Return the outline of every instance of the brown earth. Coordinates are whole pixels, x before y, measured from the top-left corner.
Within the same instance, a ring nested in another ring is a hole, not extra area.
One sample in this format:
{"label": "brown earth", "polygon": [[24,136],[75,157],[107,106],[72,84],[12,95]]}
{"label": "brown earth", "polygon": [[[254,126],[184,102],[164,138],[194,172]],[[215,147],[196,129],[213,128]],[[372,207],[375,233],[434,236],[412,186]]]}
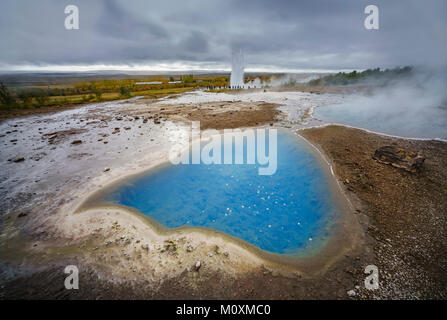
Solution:
{"label": "brown earth", "polygon": [[[302,135],[320,147],[334,164],[335,173],[343,183],[353,198],[357,198],[362,207],[361,214],[367,216],[369,221],[367,232],[375,241],[374,251],[381,278],[381,290],[365,292],[368,297],[393,298],[428,298],[447,299],[447,143],[438,141],[408,140],[378,135],[356,129],[339,126],[327,126],[329,127],[303,130]],[[386,145],[391,145],[415,152],[420,152],[426,159],[421,171],[414,173],[381,163],[373,159],[375,150]]]}
{"label": "brown earth", "polygon": [[[356,294],[353,298],[366,299],[370,298],[391,299],[414,298],[447,299],[447,240],[446,235],[447,189],[447,143],[436,141],[421,141],[392,138],[340,126],[329,126],[300,131],[302,135],[319,147],[332,163],[336,175],[343,183],[349,197],[357,211],[356,215],[368,236],[368,240],[362,250],[346,254],[321,274],[312,277],[300,276],[286,276],[262,267],[255,271],[239,274],[225,273],[225,266],[218,271],[205,262],[197,272],[192,266],[186,267],[183,273],[162,280],[155,286],[140,280],[137,275],[122,283],[117,283],[109,280],[100,269],[82,262],[77,256],[58,254],[57,259],[49,261],[45,266],[0,284],[0,298],[5,299],[185,299],[344,299],[348,298],[347,291],[354,289]],[[192,113],[185,118],[193,120],[201,114],[205,120],[205,126],[229,128],[233,125],[245,126],[263,121],[267,123],[273,120],[274,106],[261,104],[258,109],[247,109],[252,113],[261,112],[255,119],[239,124],[240,111],[232,111],[222,108],[219,112],[187,109]],[[378,162],[372,158],[375,150],[383,145],[393,145],[421,153],[426,159],[421,171],[413,173]],[[80,290],[66,290],[64,286],[64,268],[68,263],[80,266]],[[363,285],[365,267],[371,264],[378,265],[380,286],[376,291],[366,290]],[[164,110],[154,110],[158,117],[176,117],[184,114],[186,107],[180,112],[169,114],[173,110],[163,106]],[[3,262],[2,271],[17,267],[13,262]],[[91,256],[96,248],[87,247],[83,252]],[[139,252],[126,258],[129,263],[138,258]],[[65,239],[52,239],[59,244]],[[18,252],[24,245],[16,244]],[[175,256],[169,259],[175,261]]]}
{"label": "brown earth", "polygon": [[155,121],[164,120],[181,121],[185,122],[196,121],[200,121],[200,130],[215,129],[216,130],[255,126],[269,124],[273,124],[282,114],[277,108],[278,104],[262,102],[222,101],[224,102],[191,103],[181,104],[158,104],[148,103],[143,100],[137,103],[143,106],[135,110],[130,110],[125,114],[151,119]]}
{"label": "brown earth", "polygon": [[91,103],[92,102],[87,102],[89,103],[78,104],[56,105],[52,106],[32,107],[22,108],[4,109],[0,109],[0,123],[6,120],[14,118],[21,117],[29,116],[39,114],[49,114],[66,110],[78,108]]}

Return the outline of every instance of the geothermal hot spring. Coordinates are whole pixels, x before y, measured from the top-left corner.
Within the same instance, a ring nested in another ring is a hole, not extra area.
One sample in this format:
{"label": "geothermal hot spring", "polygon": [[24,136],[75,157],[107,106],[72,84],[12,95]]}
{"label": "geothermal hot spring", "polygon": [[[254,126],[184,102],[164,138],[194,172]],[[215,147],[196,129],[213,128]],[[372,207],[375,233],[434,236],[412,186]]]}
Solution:
{"label": "geothermal hot spring", "polygon": [[230,86],[233,88],[243,88],[244,86],[244,59],[243,55],[242,50],[238,50],[240,51],[234,51],[232,55],[232,68],[230,80]]}
{"label": "geothermal hot spring", "polygon": [[[249,243],[268,252],[296,256],[304,256],[309,255],[321,248],[330,235],[341,208],[336,204],[334,182],[328,171],[328,167],[308,143],[289,131],[279,130],[277,136],[277,169],[274,175],[258,175],[260,165],[256,164],[180,164],[174,165],[170,163],[135,178],[128,180],[108,191],[104,197],[105,201],[134,208],[168,228],[175,228],[183,226],[202,227],[220,231]],[[247,145],[245,141],[243,151],[246,160]],[[236,151],[233,144],[233,160]],[[224,149],[224,143],[222,143],[222,160]],[[266,154],[269,152],[267,143]]]}
{"label": "geothermal hot spring", "polygon": [[383,87],[376,88],[369,94],[355,94],[347,96],[339,103],[316,108],[314,115],[327,122],[334,122],[367,129],[377,132],[404,137],[432,139],[436,138],[447,140],[447,96],[445,88],[447,87],[447,70],[427,74],[422,72],[400,82]]}

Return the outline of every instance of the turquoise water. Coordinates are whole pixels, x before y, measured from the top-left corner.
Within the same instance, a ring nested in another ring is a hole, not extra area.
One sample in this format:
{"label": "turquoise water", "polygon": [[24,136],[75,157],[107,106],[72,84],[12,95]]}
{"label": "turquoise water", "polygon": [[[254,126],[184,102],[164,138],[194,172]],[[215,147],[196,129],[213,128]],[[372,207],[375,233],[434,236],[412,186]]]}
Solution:
{"label": "turquoise water", "polygon": [[305,143],[292,134],[284,131],[278,131],[278,144],[277,148],[278,162],[276,173],[270,176],[258,174],[258,165],[207,165],[203,164],[189,165],[169,165],[132,180],[112,191],[107,197],[108,201],[135,208],[169,228],[184,226],[205,227],[221,231],[244,240],[266,251],[282,254],[297,255],[322,244],[330,234],[332,223],[339,211],[332,199],[332,191],[327,181],[328,177],[314,153],[309,150]]}

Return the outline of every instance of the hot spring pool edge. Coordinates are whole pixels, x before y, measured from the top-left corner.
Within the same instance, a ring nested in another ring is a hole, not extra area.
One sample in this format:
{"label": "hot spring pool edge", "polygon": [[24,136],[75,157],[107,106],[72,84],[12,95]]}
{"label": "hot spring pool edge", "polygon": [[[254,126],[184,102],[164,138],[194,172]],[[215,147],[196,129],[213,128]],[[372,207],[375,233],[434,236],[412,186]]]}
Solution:
{"label": "hot spring pool edge", "polygon": [[315,155],[323,170],[334,196],[333,201],[337,202],[337,207],[342,209],[340,216],[334,224],[331,234],[311,256],[293,256],[265,251],[246,241],[218,230],[203,227],[189,226],[182,226],[175,228],[166,227],[151,217],[134,208],[105,201],[104,196],[117,187],[125,183],[171,164],[167,158],[134,173],[116,179],[104,186],[100,187],[89,194],[74,211],[73,214],[81,214],[88,211],[100,209],[113,210],[132,215],[151,228],[156,233],[161,236],[176,236],[199,232],[203,234],[221,238],[225,242],[230,242],[254,254],[266,264],[288,269],[298,270],[309,274],[316,274],[325,270],[340,257],[350,251],[355,250],[362,246],[364,242],[364,234],[354,212],[352,204],[339,182],[333,170],[333,164],[318,147],[299,134],[300,130],[294,131],[281,127],[273,127],[279,130],[285,131],[304,141],[304,145]]}

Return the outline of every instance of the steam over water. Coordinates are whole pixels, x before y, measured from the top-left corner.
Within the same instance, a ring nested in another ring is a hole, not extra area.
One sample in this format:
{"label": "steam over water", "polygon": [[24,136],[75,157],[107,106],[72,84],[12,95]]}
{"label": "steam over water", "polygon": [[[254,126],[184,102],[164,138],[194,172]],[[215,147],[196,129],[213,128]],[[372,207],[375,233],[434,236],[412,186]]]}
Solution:
{"label": "steam over water", "polygon": [[403,81],[378,87],[370,94],[358,94],[350,96],[346,96],[343,102],[315,109],[314,115],[322,120],[355,126],[382,133],[412,138],[434,138],[447,139],[447,87],[446,74],[438,74],[419,73]]}

